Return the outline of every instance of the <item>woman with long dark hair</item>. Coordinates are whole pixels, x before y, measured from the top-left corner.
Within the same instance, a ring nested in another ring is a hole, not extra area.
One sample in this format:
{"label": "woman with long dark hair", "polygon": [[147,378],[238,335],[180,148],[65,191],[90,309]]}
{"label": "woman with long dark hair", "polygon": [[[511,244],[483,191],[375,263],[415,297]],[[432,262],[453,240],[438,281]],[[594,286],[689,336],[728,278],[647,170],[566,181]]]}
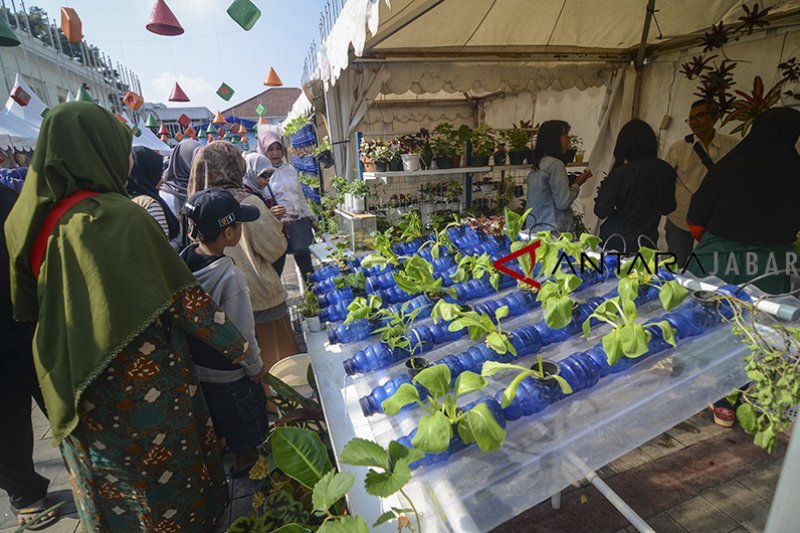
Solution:
{"label": "woman with long dark hair", "polygon": [[532,209],[527,226],[535,231],[555,230],[561,232],[573,231],[574,223],[570,207],[578,195],[580,186],[593,175],[588,169],[575,178],[574,184],[570,184],[564,159],[569,146],[569,124],[561,120],[552,120],[542,123],[539,129],[533,159],[533,167],[528,176],[528,187],[526,207]]}
{"label": "woman with long dark hair", "polygon": [[600,219],[606,218],[600,228],[600,237],[607,242],[609,248],[633,252],[638,251],[640,236],[647,237],[649,247],[657,247],[659,222],[662,215],[667,215],[675,209],[675,171],[669,164],[657,157],[658,141],[651,127],[641,119],[633,119],[624,125],[618,135],[614,151],[614,164],[611,172],[602,183],[595,202],[594,212]]}

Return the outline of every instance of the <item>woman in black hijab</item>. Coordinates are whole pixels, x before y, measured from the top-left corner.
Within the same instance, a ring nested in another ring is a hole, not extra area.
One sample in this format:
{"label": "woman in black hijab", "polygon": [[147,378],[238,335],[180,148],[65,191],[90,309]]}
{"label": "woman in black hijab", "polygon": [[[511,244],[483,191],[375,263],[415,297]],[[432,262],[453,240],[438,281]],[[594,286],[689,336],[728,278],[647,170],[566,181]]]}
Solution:
{"label": "woman in black hijab", "polygon": [[639,236],[646,236],[651,244],[646,244],[655,248],[658,240],[658,227],[661,217],[675,210],[675,171],[669,164],[657,157],[658,141],[651,127],[641,119],[633,119],[624,125],[620,130],[614,150],[614,163],[612,171],[604,180],[595,201],[594,213],[605,220],[600,227],[599,237],[608,242],[609,249],[623,249],[628,252],[636,252],[639,248]]}
{"label": "woman in black hijab", "polygon": [[789,291],[789,276],[778,272],[794,269],[792,245],[800,228],[800,210],[797,205],[800,194],[800,156],[795,145],[800,135],[800,111],[789,108],[774,108],[765,112],[756,119],[750,134],[709,171],[699,189],[693,196],[686,220],[695,238],[700,241],[694,252],[700,263],[692,263],[692,271],[698,276],[715,275],[729,283],[740,284],[766,274],[775,273],[753,283],[766,292],[776,294]]}
{"label": "woman in black hijab", "polygon": [[133,163],[126,185],[127,191],[134,202],[145,208],[148,212],[160,225],[171,242],[178,238],[180,226],[177,218],[171,211],[164,200],[159,195],[159,187],[161,180],[163,165],[163,157],[156,152],[148,148],[140,146],[134,146],[131,152]]}

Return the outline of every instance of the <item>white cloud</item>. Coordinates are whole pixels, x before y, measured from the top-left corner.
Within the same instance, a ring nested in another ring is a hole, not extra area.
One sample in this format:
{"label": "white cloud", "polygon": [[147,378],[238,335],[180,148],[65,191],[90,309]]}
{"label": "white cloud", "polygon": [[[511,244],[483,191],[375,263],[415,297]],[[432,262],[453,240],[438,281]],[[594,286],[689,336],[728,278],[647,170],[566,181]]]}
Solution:
{"label": "white cloud", "polygon": [[[193,77],[182,75],[177,75],[171,72],[163,72],[156,78],[150,81],[149,86],[149,91],[145,92],[147,101],[164,103],[170,106],[205,106],[210,108],[214,105],[215,93],[217,88],[213,86],[202,77]],[[190,102],[183,103],[177,102],[169,102],[168,100],[176,82],[178,83],[189,98]]]}

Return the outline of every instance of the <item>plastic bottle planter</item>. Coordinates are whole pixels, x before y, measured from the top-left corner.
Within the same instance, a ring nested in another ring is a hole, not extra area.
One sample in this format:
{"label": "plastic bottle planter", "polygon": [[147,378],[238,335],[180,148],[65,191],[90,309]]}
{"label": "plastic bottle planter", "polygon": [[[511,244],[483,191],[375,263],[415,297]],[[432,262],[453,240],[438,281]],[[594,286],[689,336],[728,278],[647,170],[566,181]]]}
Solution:
{"label": "plastic bottle planter", "polygon": [[[376,412],[381,412],[381,405],[384,400],[393,395],[402,384],[407,383],[413,385],[412,380],[406,375],[402,375],[391,379],[376,389],[369,395],[359,399],[360,405],[365,417]],[[421,401],[424,401],[427,397],[428,393],[426,389],[420,385],[415,385],[419,393]],[[405,408],[413,408],[413,403]]]}
{"label": "plastic bottle planter", "polygon": [[334,322],[343,321],[347,316],[349,312],[347,308],[350,302],[340,302],[320,310],[319,316],[321,321]]}
{"label": "plastic bottle planter", "polygon": [[324,280],[331,278],[340,274],[338,266],[334,265],[327,265],[315,271],[309,275],[309,281],[317,283]]}
{"label": "plastic bottle planter", "polygon": [[428,359],[421,357],[412,357],[405,361],[406,370],[408,377],[412,379],[424,369],[433,365]]}

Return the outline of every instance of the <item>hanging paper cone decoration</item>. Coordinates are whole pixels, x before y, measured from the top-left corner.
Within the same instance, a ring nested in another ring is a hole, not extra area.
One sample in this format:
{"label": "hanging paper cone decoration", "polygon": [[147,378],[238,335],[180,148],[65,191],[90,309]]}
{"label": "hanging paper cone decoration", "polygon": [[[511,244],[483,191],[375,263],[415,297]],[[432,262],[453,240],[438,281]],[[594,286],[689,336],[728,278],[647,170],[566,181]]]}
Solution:
{"label": "hanging paper cone decoration", "polygon": [[76,101],[84,101],[88,102],[95,103],[94,99],[92,97],[86,89],[82,85],[77,92]]}
{"label": "hanging paper cone decoration", "polygon": [[212,134],[208,134],[208,139],[207,139],[209,143],[214,141],[214,135]]}
{"label": "hanging paper cone decoration", "polygon": [[261,10],[249,0],[234,0],[227,10],[228,15],[246,31],[250,30],[261,16]]}
{"label": "hanging paper cone decoration", "polygon": [[217,129],[215,125],[213,123],[208,125],[207,131],[210,135],[211,134],[217,133]]}
{"label": "hanging paper cone decoration", "polygon": [[150,114],[147,119],[145,126],[149,128],[155,128],[159,126],[159,125],[158,121],[154,115]]}
{"label": "hanging paper cone decoration", "polygon": [[256,113],[259,117],[261,117],[265,114],[266,110],[267,109],[263,106],[264,105],[259,103],[256,107],[255,109]]}
{"label": "hanging paper cone decoration", "polygon": [[274,68],[270,67],[269,73],[263,83],[266,86],[275,87],[279,87],[283,85],[281,80],[274,69]]}
{"label": "hanging paper cone decoration", "polygon": [[6,47],[10,47],[19,46],[21,43],[13,31],[8,25],[2,17],[0,17],[0,46]]}
{"label": "hanging paper cone decoration", "polygon": [[190,100],[177,82],[176,82],[172,92],[169,98],[169,101],[176,102],[189,102]]}
{"label": "hanging paper cone decoration", "polygon": [[231,99],[235,92],[230,86],[223,82],[216,92],[220,97],[226,101],[228,101]]}
{"label": "hanging paper cone decoration", "polygon": [[259,117],[259,119],[258,124],[262,125],[266,125],[267,123],[267,122],[266,118],[262,116],[263,117]]}
{"label": "hanging paper cone decoration", "polygon": [[151,32],[156,34],[168,36],[174,36],[183,34],[184,30],[173,13],[167,5],[164,0],[157,0],[152,10],[149,21],[146,25],[146,29]]}
{"label": "hanging paper cone decoration", "polygon": [[21,106],[23,107],[27,106],[31,99],[30,94],[25,91],[21,86],[15,86],[10,93],[10,97]]}
{"label": "hanging paper cone decoration", "polygon": [[223,138],[228,139],[230,139],[232,137],[230,132],[226,132],[223,136]]}
{"label": "hanging paper cone decoration", "polygon": [[161,141],[166,143],[168,139],[168,135],[164,134],[160,136],[160,139]]}
{"label": "hanging paper cone decoration", "polygon": [[185,133],[188,136],[193,138],[197,136],[197,132],[195,130],[192,126],[190,126],[186,128]]}
{"label": "hanging paper cone decoration", "polygon": [[169,135],[169,131],[165,125],[163,124],[162,123],[157,133],[160,135]]}
{"label": "hanging paper cone decoration", "polygon": [[82,41],[82,23],[77,13],[73,8],[67,7],[60,7],[61,23],[61,29],[70,44],[80,44]]}
{"label": "hanging paper cone decoration", "polygon": [[213,124],[217,125],[226,123],[226,121],[219,111],[218,111],[213,121]]}
{"label": "hanging paper cone decoration", "polygon": [[144,102],[142,97],[136,93],[132,91],[128,91],[123,98],[123,103],[128,107],[134,110],[137,110],[141,108]]}
{"label": "hanging paper cone decoration", "polygon": [[248,143],[248,139],[247,136],[242,136],[241,135],[240,142],[244,143]]}
{"label": "hanging paper cone decoration", "polygon": [[177,121],[183,128],[187,128],[191,123],[191,119],[186,114],[182,114],[178,117]]}
{"label": "hanging paper cone decoration", "polygon": [[184,139],[184,135],[182,133],[178,132],[175,136],[175,139],[179,142],[183,140]]}
{"label": "hanging paper cone decoration", "polygon": [[203,129],[201,128],[197,133],[197,137],[201,138],[205,138],[207,134],[205,129]]}
{"label": "hanging paper cone decoration", "polygon": [[135,126],[132,128],[132,132],[135,137],[140,137],[142,134],[141,130],[137,127],[139,126]]}

